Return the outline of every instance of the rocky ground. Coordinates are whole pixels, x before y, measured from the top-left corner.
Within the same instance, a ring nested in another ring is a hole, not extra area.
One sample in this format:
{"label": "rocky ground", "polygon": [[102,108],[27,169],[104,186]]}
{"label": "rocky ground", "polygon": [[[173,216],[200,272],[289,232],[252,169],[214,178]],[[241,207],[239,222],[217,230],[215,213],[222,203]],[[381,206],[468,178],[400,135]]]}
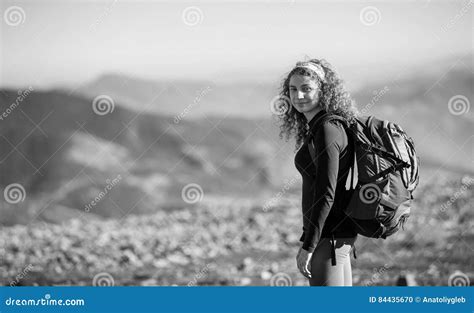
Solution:
{"label": "rocky ground", "polygon": [[[297,271],[295,257],[299,244],[298,240],[301,233],[301,220],[298,194],[285,194],[269,206],[260,200],[221,198],[206,195],[201,203],[169,211],[161,211],[152,215],[130,216],[122,219],[102,220],[86,216],[58,225],[43,223],[6,227],[0,230],[0,248],[3,259],[0,272],[2,285],[245,285],[307,285],[306,281]],[[376,240],[359,237],[357,241],[357,260],[352,258],[354,285],[393,285],[400,274],[409,273],[419,285],[448,285],[453,273],[464,273],[473,283],[474,271],[472,266],[474,233],[473,222],[474,184],[471,177],[432,172],[428,174],[417,189],[413,212],[404,230],[385,240]]]}

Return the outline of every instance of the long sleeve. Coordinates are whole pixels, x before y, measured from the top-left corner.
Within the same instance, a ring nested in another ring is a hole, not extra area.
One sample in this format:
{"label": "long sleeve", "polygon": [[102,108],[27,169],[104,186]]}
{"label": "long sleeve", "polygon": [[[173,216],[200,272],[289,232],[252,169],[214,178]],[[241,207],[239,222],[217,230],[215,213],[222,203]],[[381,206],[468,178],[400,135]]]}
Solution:
{"label": "long sleeve", "polygon": [[316,173],[312,199],[310,209],[305,212],[303,218],[309,220],[304,230],[303,249],[312,252],[315,248],[321,237],[322,230],[327,217],[334,203],[339,169],[339,157],[342,143],[342,132],[338,127],[330,122],[325,122],[313,135],[316,154]]}
{"label": "long sleeve", "polygon": [[[302,189],[302,203],[303,215],[303,219],[306,214],[310,215],[311,213],[311,209],[312,205],[314,202],[314,179],[313,179],[309,176],[303,176]],[[300,239],[301,242],[305,242],[304,241],[306,230],[304,226],[303,225],[303,233]]]}

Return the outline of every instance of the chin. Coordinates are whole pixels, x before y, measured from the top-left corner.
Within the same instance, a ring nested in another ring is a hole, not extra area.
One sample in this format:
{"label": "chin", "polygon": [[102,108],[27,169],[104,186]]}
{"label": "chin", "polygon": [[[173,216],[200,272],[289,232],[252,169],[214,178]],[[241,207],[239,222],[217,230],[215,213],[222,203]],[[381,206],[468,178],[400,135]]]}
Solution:
{"label": "chin", "polygon": [[312,111],[314,109],[312,108],[308,108],[304,107],[306,108],[302,108],[298,111],[301,113],[307,113]]}

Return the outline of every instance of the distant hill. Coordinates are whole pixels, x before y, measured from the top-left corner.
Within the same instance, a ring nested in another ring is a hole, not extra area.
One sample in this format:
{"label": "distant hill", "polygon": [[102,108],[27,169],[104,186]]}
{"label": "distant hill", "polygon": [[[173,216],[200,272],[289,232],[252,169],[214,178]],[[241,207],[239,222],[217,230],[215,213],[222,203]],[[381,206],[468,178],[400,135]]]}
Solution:
{"label": "distant hill", "polygon": [[[0,123],[0,184],[1,190],[13,183],[20,183],[26,190],[26,201],[14,205],[2,201],[2,223],[23,223],[36,216],[52,221],[61,220],[61,214],[50,212],[65,212],[69,208],[77,210],[79,215],[85,213],[86,207],[115,179],[118,183],[108,190],[108,195],[88,210],[89,216],[106,217],[120,217],[129,213],[140,213],[157,211],[158,205],[184,205],[181,194],[182,188],[189,183],[197,183],[202,187],[204,194],[225,192],[237,194],[241,192],[249,193],[269,186],[271,177],[261,154],[265,147],[259,148],[258,140],[254,138],[247,139],[237,130],[222,126],[217,129],[213,124],[186,120],[175,123],[173,117],[134,112],[117,102],[110,113],[103,115],[95,114],[91,100],[57,91],[33,91],[18,102],[18,92],[13,90],[3,90],[0,97],[0,111],[9,112]],[[74,210],[64,215],[70,217]],[[16,100],[19,105],[11,107]]]}
{"label": "distant hill", "polygon": [[[351,92],[360,110],[367,115],[373,114],[381,118],[396,121],[413,137],[420,155],[426,165],[446,168],[457,171],[474,172],[474,114],[473,110],[461,115],[451,115],[448,106],[449,100],[456,95],[463,95],[473,102],[474,71],[473,54],[457,58],[448,58],[414,68],[401,70],[393,75],[386,74],[383,81],[369,84]],[[270,102],[278,92],[279,84],[277,79],[272,83],[265,81],[258,83],[253,82],[225,83],[175,81],[169,82],[144,80],[117,74],[107,74],[73,91],[91,99],[100,94],[106,94],[118,99],[129,108],[136,111],[144,109],[148,112],[177,116],[187,108],[186,119],[203,119],[201,123],[206,123],[211,119],[218,121],[232,117],[240,120],[237,124],[243,125],[247,119],[258,119],[266,134],[274,137],[275,149],[279,149],[281,144],[277,139],[278,128],[270,120]],[[240,127],[239,131],[252,132],[255,128]],[[292,153],[291,149],[284,153]]]}
{"label": "distant hill", "polygon": [[116,100],[126,107],[136,111],[144,110],[149,113],[155,113],[176,116],[183,112],[187,108],[186,119],[216,115],[235,115],[248,118],[263,117],[268,117],[270,113],[270,101],[275,95],[274,85],[265,82],[260,84],[254,83],[224,83],[205,81],[153,81],[127,76],[123,74],[110,73],[100,76],[95,80],[77,88],[71,89],[70,93],[84,96],[92,99],[98,95],[105,94]]}

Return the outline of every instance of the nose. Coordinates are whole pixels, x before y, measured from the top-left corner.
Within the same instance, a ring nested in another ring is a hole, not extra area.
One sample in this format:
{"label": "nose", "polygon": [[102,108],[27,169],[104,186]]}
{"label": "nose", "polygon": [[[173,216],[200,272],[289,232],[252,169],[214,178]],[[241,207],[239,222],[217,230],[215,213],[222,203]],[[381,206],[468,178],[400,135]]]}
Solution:
{"label": "nose", "polygon": [[300,91],[298,91],[297,94],[297,98],[299,99],[303,99],[304,97],[304,93]]}

